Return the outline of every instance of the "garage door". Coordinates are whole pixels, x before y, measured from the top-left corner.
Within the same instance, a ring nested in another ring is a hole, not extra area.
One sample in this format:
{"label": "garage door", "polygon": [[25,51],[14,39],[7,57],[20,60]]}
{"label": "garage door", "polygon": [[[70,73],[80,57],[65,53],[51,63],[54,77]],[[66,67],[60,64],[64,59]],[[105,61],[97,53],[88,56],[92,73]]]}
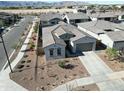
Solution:
{"label": "garage door", "polygon": [[76,51],[92,51],[93,43],[82,43],[80,44],[76,44]]}

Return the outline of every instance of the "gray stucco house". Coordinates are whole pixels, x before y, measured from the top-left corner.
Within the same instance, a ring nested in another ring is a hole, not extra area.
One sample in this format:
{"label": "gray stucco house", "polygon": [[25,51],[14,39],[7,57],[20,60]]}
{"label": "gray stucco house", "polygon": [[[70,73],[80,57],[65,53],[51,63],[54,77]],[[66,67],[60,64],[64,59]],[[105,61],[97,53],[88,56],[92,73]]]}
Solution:
{"label": "gray stucco house", "polygon": [[124,13],[120,11],[121,12],[114,12],[110,11],[102,12],[97,12],[97,11],[93,13],[92,13],[89,11],[87,11],[87,15],[90,17],[92,21],[99,20],[103,20],[113,22],[117,22],[124,19],[123,15],[124,17]]}
{"label": "gray stucco house", "polygon": [[61,23],[60,23],[56,25],[49,27],[47,27],[43,28],[43,46],[46,58],[48,60],[60,58],[65,58],[66,52],[67,51],[69,50],[73,52],[74,53],[86,51],[90,51],[95,50],[96,40],[96,39],[91,36],[90,36],[85,33],[79,31],[76,27],[69,24],[67,24],[63,22]]}
{"label": "gray stucco house", "polygon": [[41,20],[41,26],[43,27],[50,26],[58,24],[59,21],[62,20],[62,15],[58,13],[54,13],[50,12],[49,13],[45,13],[41,14],[40,18]]}
{"label": "gray stucco house", "polygon": [[107,47],[114,48],[118,50],[120,50],[124,48],[124,26],[121,24],[117,24],[112,22],[101,20],[97,20],[99,21],[93,21],[84,23],[80,23],[78,24],[78,28],[83,32],[85,32],[90,35],[97,39],[97,44],[95,45],[101,45],[98,43],[100,43],[106,46]]}
{"label": "gray stucco house", "polygon": [[86,22],[91,20],[90,17],[89,17],[84,13],[78,12],[76,13],[66,13],[63,17],[64,22],[68,23],[69,24],[76,25],[78,23]]}

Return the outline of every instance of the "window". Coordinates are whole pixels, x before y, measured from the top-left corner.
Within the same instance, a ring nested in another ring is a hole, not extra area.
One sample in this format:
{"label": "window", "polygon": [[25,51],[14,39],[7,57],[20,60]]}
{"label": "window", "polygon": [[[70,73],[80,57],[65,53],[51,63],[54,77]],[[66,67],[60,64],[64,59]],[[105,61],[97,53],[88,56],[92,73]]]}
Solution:
{"label": "window", "polygon": [[108,32],[112,32],[114,30],[110,29],[104,29],[104,31]]}
{"label": "window", "polygon": [[57,54],[60,55],[61,55],[61,48],[58,48],[57,50]]}
{"label": "window", "polygon": [[53,56],[54,49],[53,48],[49,50],[50,54],[50,56]]}
{"label": "window", "polygon": [[52,26],[53,25],[57,22],[52,21],[54,22],[51,22]]}

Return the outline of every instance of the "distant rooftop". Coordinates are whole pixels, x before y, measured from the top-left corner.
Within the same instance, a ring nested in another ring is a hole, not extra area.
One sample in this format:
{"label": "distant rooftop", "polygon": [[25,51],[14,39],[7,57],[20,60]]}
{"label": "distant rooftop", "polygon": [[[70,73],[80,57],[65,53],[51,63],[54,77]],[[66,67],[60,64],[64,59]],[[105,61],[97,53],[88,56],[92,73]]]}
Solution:
{"label": "distant rooftop", "polygon": [[69,19],[89,19],[89,17],[84,13],[79,13],[81,12],[77,13],[66,13],[66,15],[67,15]]}
{"label": "distant rooftop", "polygon": [[96,21],[92,21],[83,23],[78,23],[78,27],[79,26],[88,30],[92,31],[92,32],[97,34],[101,33],[105,33],[110,31],[114,31],[115,29],[119,29],[124,30],[124,26],[123,26],[120,24],[113,23],[108,21],[100,20]]}
{"label": "distant rooftop", "polygon": [[91,11],[87,11],[87,15],[91,17],[99,18],[112,17],[116,17],[120,15],[124,15],[124,12],[111,12],[113,11],[109,12],[108,11],[106,12],[101,12],[91,13]]}
{"label": "distant rooftop", "polygon": [[118,31],[114,32],[108,32],[107,35],[114,41],[124,41],[124,31]]}
{"label": "distant rooftop", "polygon": [[58,13],[54,13],[50,12],[51,13],[42,13],[40,17],[41,21],[48,21],[55,18],[62,19],[62,15]]}

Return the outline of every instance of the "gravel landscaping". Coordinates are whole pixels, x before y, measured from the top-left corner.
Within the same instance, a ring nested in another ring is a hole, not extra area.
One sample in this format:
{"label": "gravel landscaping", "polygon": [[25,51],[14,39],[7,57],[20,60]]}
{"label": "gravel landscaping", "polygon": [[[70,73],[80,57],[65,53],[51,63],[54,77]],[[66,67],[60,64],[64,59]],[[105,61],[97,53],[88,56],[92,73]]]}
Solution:
{"label": "gravel landscaping", "polygon": [[[43,56],[39,58],[41,60],[38,60],[38,67],[36,68],[31,64],[35,64],[33,62],[27,63],[27,61],[23,62],[25,61],[20,61],[15,68],[14,73],[10,73],[10,75],[11,79],[15,81],[17,83],[29,90],[38,90],[36,91],[45,90],[50,90],[62,84],[64,84],[64,83],[77,78],[80,78],[89,76],[89,74],[82,64],[81,63],[79,59],[78,58],[74,58],[62,59],[60,60],[64,60],[66,62],[67,66],[72,67],[70,68],[63,68],[58,65],[59,60],[52,61],[47,63],[43,62],[44,58],[44,56]],[[67,65],[70,64],[74,66]]]}
{"label": "gravel landscaping", "polygon": [[100,51],[102,52],[98,52],[97,54],[109,67],[114,71],[123,71],[124,69],[124,60],[119,61],[117,60],[108,60],[107,56],[105,52],[106,51]]}

